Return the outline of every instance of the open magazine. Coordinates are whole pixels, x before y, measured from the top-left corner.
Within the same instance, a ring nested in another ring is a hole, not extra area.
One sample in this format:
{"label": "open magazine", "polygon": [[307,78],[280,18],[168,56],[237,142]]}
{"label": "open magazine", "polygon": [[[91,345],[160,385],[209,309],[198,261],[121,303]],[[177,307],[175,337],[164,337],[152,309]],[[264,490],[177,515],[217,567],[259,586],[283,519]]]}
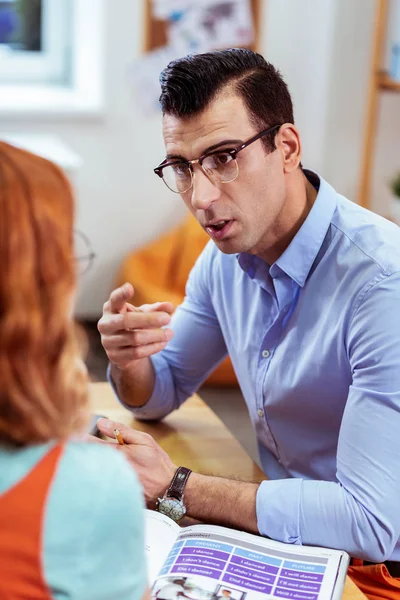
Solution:
{"label": "open magazine", "polygon": [[284,544],[269,539],[223,527],[199,524],[182,528],[168,517],[158,512],[146,510],[146,549],[152,598],[159,600],[253,600],[284,598],[295,600],[337,600],[341,598],[350,557],[344,552],[322,548]]}

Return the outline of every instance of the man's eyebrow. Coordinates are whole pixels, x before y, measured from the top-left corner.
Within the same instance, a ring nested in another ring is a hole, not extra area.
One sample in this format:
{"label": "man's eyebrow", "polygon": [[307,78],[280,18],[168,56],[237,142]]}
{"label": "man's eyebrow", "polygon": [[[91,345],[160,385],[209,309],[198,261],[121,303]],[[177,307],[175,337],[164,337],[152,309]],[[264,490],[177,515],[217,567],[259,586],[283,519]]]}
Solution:
{"label": "man's eyebrow", "polygon": [[223,146],[233,145],[235,147],[243,143],[243,141],[238,139],[227,139],[229,140],[224,140],[205,149],[202,154],[207,154]]}
{"label": "man's eyebrow", "polygon": [[167,154],[166,157],[165,161],[176,160],[180,160],[185,161],[188,160],[184,157],[180,155],[171,154]]}
{"label": "man's eyebrow", "polygon": [[[236,139],[227,139],[210,146],[203,151],[201,155],[207,154],[221,147],[225,147],[230,145],[235,147],[242,144],[244,140]],[[174,160],[178,160],[187,161],[187,159],[181,155],[173,154],[166,154],[166,161]]]}

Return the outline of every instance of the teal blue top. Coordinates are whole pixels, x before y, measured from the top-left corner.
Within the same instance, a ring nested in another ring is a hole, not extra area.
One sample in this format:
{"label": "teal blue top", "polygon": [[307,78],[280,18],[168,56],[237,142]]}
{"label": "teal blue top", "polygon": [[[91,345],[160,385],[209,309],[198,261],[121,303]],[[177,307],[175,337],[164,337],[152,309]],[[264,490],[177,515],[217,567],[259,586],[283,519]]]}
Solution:
{"label": "teal blue top", "polygon": [[[142,490],[134,472],[124,457],[110,447],[92,443],[71,442],[66,445],[49,493],[45,516],[43,542],[43,561],[45,578],[54,599],[59,600],[86,600],[90,598],[98,600],[109,600],[114,597],[120,600],[138,600],[142,598],[147,582],[144,548],[144,518]],[[19,449],[0,447],[0,495],[26,476],[50,448],[52,443]]]}

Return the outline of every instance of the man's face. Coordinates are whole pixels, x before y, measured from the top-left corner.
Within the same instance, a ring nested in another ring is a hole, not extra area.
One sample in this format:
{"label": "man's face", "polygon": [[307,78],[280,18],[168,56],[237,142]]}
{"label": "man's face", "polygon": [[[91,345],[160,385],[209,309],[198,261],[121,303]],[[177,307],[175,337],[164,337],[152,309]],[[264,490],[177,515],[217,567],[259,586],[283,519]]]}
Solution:
{"label": "man's face", "polygon": [[[190,210],[221,251],[227,254],[245,252],[261,255],[268,249],[270,242],[270,234],[282,210],[285,200],[285,180],[282,162],[282,153],[278,150],[267,154],[260,139],[241,151],[237,156],[239,175],[235,180],[229,183],[217,183],[210,180],[198,164],[194,164],[194,179],[192,188],[181,195]],[[205,111],[187,120],[168,115],[163,117],[163,132],[167,156],[180,157],[188,160],[197,159],[210,148],[225,141],[218,149],[233,149],[259,132],[251,123],[242,99],[233,93],[222,92]],[[227,223],[220,229],[211,225],[223,221]]]}

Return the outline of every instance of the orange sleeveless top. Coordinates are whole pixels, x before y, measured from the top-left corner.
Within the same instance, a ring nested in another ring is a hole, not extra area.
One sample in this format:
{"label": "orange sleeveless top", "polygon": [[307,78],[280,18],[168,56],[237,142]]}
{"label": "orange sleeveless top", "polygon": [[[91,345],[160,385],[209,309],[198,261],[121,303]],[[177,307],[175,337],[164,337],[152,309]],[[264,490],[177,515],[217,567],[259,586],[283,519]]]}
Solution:
{"label": "orange sleeveless top", "polygon": [[62,445],[57,445],[50,450],[33,468],[23,479],[0,496],[0,596],[2,600],[51,600],[52,596],[44,578],[42,562],[42,547],[43,527],[47,498],[54,475],[63,450]]}

